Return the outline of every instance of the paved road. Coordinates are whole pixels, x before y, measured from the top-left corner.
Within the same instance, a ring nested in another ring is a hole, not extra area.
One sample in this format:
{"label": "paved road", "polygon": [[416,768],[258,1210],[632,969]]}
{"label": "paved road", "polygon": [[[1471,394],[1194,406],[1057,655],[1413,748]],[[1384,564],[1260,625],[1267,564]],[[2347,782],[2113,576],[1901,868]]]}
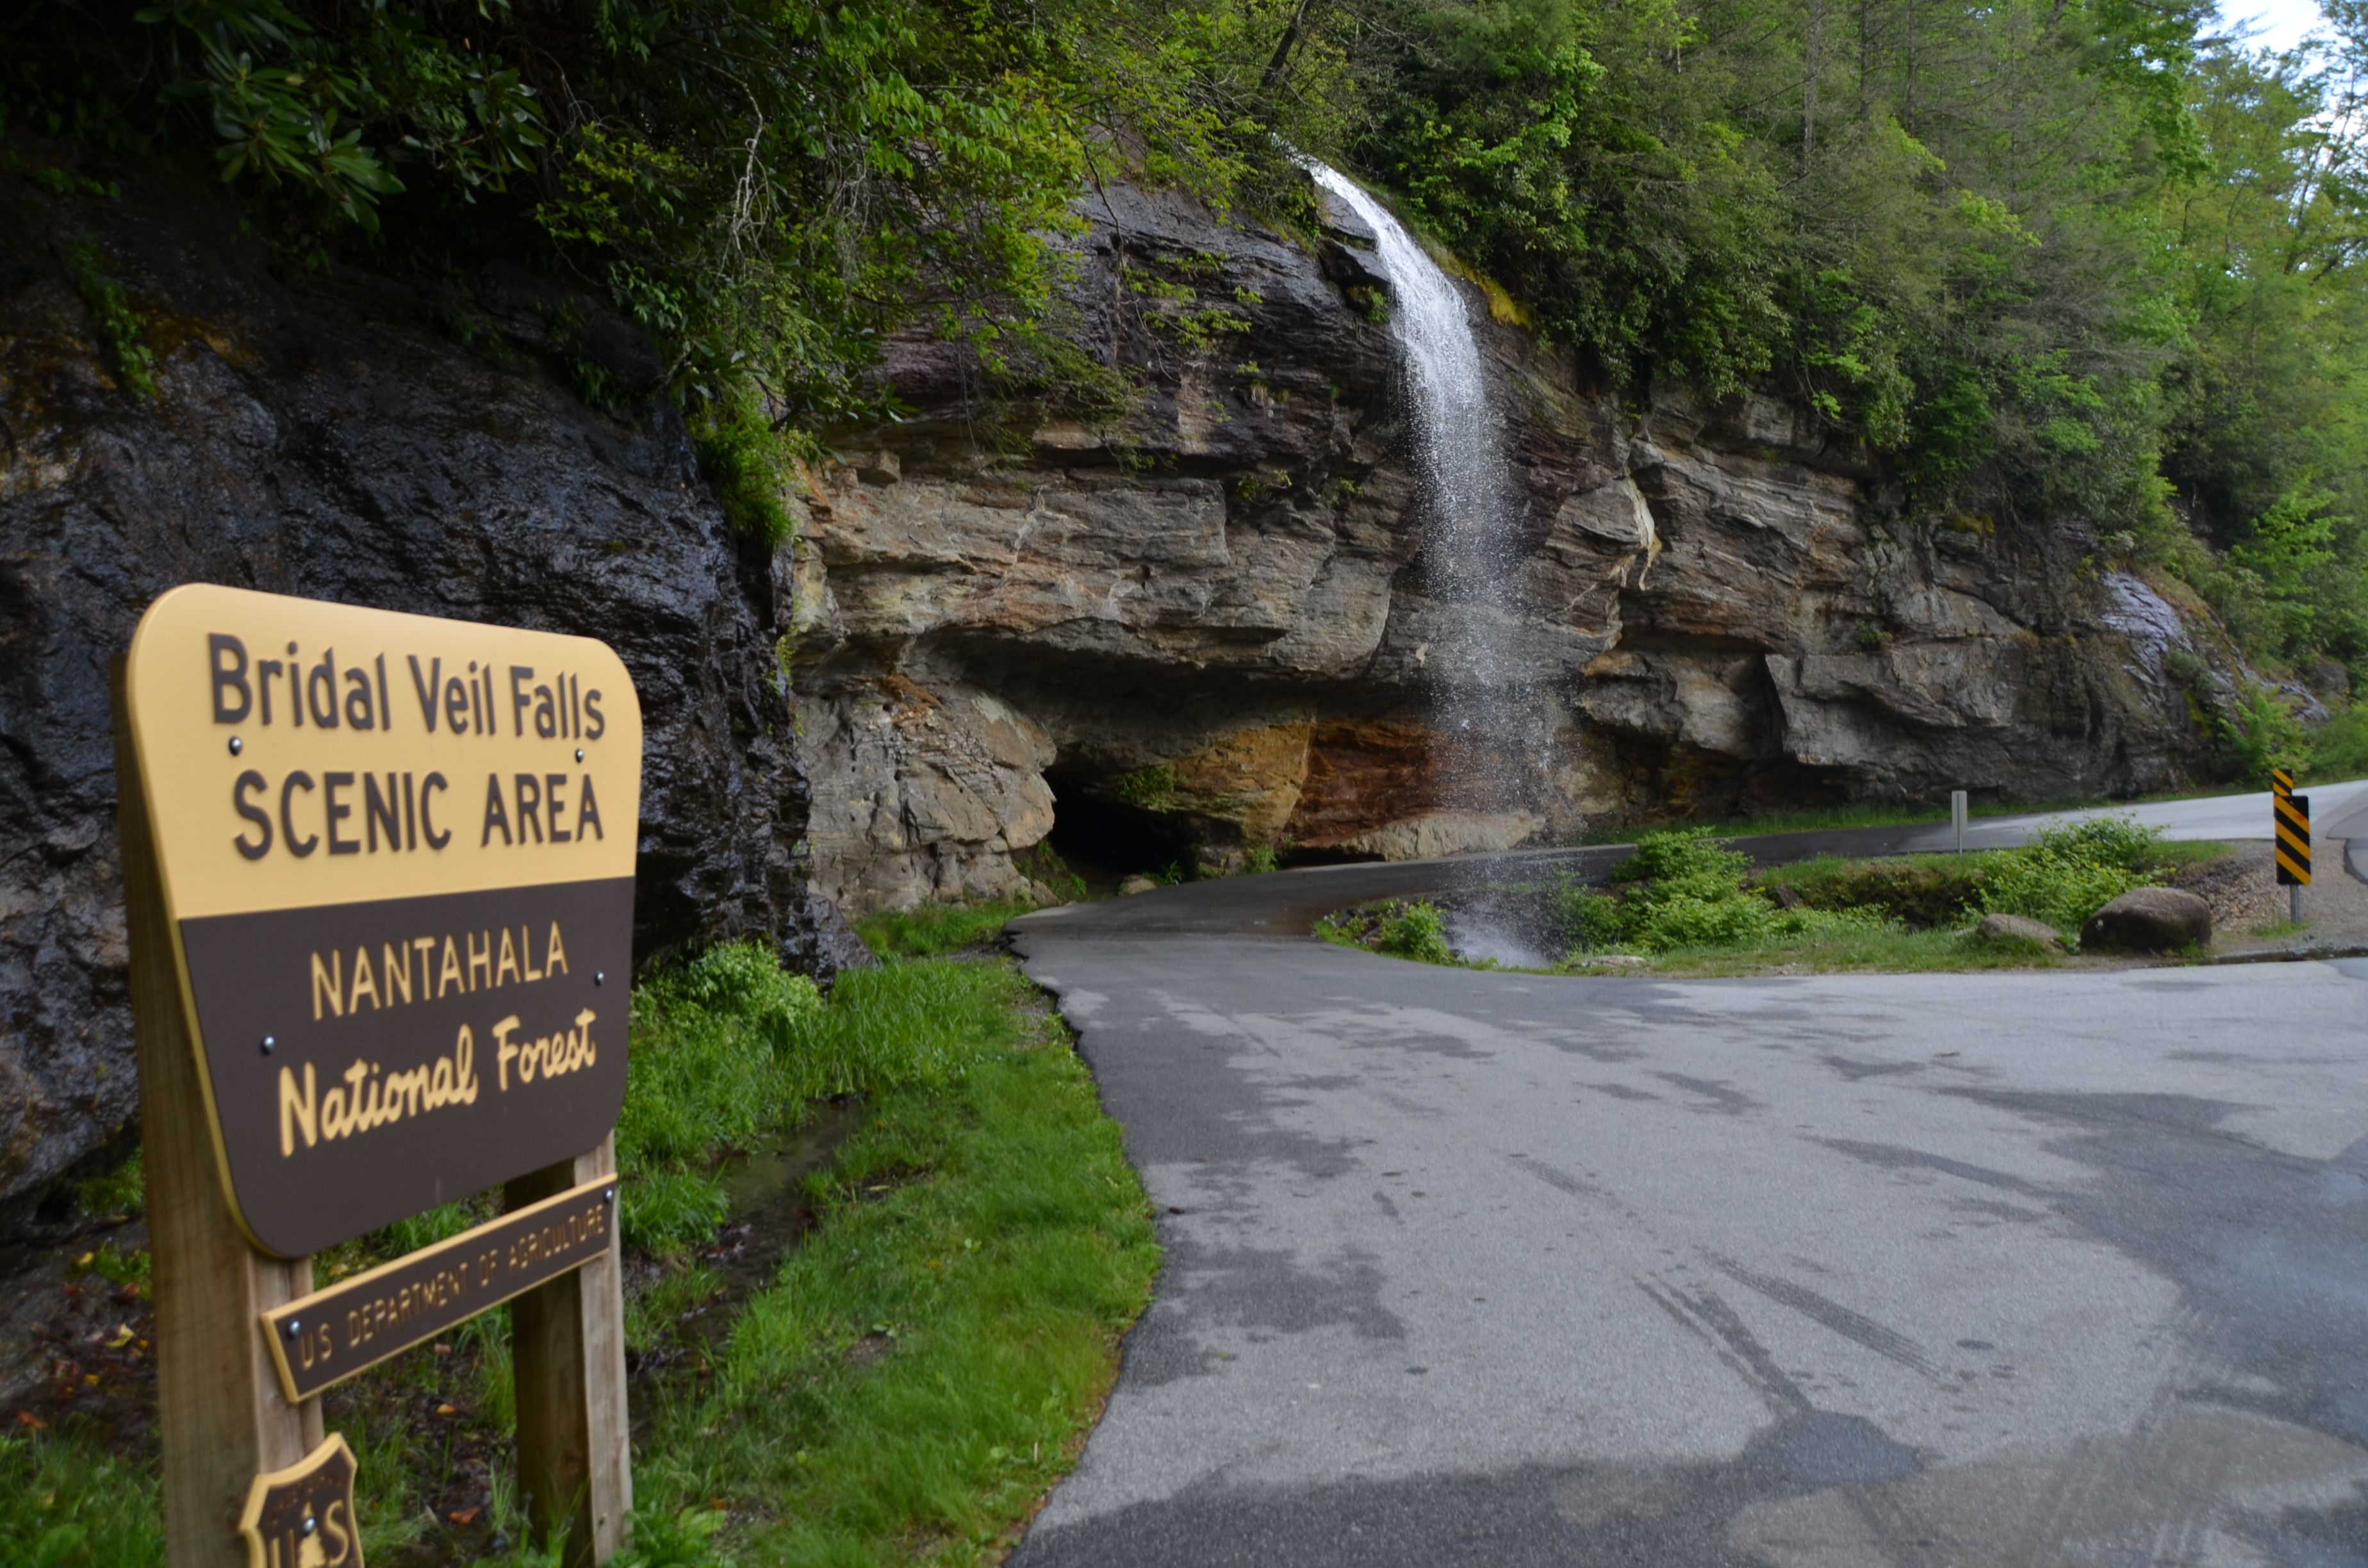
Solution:
{"label": "paved road", "polygon": [[1438,869],[1360,867],[1200,885],[1030,918],[1015,928],[1029,971],[1057,991],[1160,1212],[1168,1262],[1101,1426],[1013,1561],[1020,1567],[1190,1564],[2221,1565],[2368,1563],[2368,960],[2224,969],[1691,983],[1498,974],[1413,966],[1294,937],[1316,910],[1437,879]]}
{"label": "paved road", "polygon": [[[1966,841],[1973,847],[2008,846],[2024,841],[2042,826],[2110,814],[2128,814],[2175,840],[2269,839],[2272,837],[2271,795],[2263,792],[2069,812],[1974,819]],[[2368,779],[2317,785],[2302,791],[2310,801],[2315,836],[2368,839],[2368,833],[2348,831],[2348,827],[2368,827]],[[1949,828],[1927,829],[1915,843],[1918,849],[1946,849],[1954,844]]]}

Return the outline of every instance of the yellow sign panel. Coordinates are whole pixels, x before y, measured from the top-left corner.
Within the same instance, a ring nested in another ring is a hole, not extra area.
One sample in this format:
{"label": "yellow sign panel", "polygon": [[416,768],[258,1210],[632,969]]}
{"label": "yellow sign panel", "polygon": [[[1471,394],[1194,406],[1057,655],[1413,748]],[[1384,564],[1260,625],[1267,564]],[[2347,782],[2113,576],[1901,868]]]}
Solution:
{"label": "yellow sign panel", "polygon": [[130,701],[169,904],[176,917],[632,875],[643,750],[641,715],[630,677],[612,650],[594,640],[367,609],[196,584],[160,597],[139,624],[127,669]]}
{"label": "yellow sign panel", "polygon": [[346,607],[209,585],[190,585],[157,599],[136,631],[125,673],[130,727],[226,1190],[242,1228],[265,1250],[295,1256],[583,1152],[606,1135],[622,1098],[642,746],[639,702],[623,664],[598,641]]}

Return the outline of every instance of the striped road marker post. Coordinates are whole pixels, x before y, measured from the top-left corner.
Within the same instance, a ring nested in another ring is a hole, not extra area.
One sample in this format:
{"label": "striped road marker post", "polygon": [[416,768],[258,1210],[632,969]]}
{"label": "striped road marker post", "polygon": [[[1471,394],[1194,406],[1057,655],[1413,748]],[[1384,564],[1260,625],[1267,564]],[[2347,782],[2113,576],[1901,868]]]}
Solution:
{"label": "striped road marker post", "polygon": [[2290,919],[2298,926],[2302,920],[2302,889],[2311,882],[2311,847],[2308,796],[2294,794],[2292,775],[2283,768],[2272,773],[2274,843],[2277,883],[2290,888]]}

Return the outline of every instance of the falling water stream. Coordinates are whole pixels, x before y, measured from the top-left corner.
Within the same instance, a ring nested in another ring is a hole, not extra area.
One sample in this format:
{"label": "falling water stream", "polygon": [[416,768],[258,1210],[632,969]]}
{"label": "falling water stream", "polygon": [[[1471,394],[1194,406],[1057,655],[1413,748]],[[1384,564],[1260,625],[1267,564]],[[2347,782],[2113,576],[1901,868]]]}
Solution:
{"label": "falling water stream", "polygon": [[1535,773],[1545,765],[1543,691],[1518,657],[1520,529],[1503,450],[1503,424],[1491,392],[1463,292],[1388,210],[1340,172],[1309,159],[1304,165],[1317,183],[1372,229],[1391,294],[1390,332],[1400,357],[1428,509],[1421,550],[1426,604],[1417,634],[1437,747],[1432,763],[1443,821],[1439,847],[1473,847],[1521,835],[1511,821],[1537,800]]}

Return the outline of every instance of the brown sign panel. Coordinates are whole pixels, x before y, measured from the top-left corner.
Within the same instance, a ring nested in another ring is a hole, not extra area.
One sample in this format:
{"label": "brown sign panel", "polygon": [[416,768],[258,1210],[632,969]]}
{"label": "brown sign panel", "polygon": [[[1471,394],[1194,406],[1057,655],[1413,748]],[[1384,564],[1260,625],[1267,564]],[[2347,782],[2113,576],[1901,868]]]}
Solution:
{"label": "brown sign panel", "polygon": [[264,1324],[283,1390],[291,1403],[304,1399],[607,1252],[616,1238],[617,1187],[614,1178],[603,1178],[516,1210],[485,1224],[264,1313]]}
{"label": "brown sign panel", "polygon": [[362,1545],[352,1503],[357,1463],[343,1436],[335,1434],[295,1466],[255,1478],[238,1528],[248,1547],[250,1568],[363,1568]]}
{"label": "brown sign panel", "polygon": [[421,618],[195,585],[161,597],[140,623],[127,665],[127,702],[221,1174],[238,1224],[265,1251],[294,1257],[584,1152],[613,1126],[623,1090],[642,727],[632,684],[611,650],[586,639]]}

